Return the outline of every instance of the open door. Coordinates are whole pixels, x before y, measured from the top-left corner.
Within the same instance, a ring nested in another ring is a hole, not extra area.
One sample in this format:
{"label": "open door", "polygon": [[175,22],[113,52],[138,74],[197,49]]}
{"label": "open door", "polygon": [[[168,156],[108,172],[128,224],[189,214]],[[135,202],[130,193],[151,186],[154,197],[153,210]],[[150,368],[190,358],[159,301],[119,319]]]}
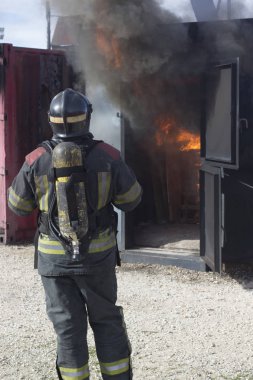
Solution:
{"label": "open door", "polygon": [[239,57],[232,62],[214,66],[206,75],[205,86],[204,120],[201,133],[201,155],[209,165],[234,169],[238,169],[239,165]]}
{"label": "open door", "polygon": [[216,65],[206,74],[205,91],[204,121],[201,133],[201,154],[203,162],[200,172],[200,227],[201,231],[200,240],[200,254],[209,269],[220,272],[222,261],[222,250],[224,238],[224,206],[225,202],[222,190],[222,184],[224,168],[237,170],[239,167],[239,59],[235,59],[232,62]]}
{"label": "open door", "polygon": [[[88,91],[89,95],[92,100],[93,107],[96,111],[92,117],[91,131],[95,138],[100,140],[101,139],[106,142],[110,144],[121,152],[121,155],[124,160],[124,118],[120,111],[109,101],[107,95],[105,87],[101,86],[93,87],[88,87]],[[118,232],[117,237],[118,247],[120,251],[125,251],[125,214],[121,210],[114,208],[118,215]],[[103,128],[106,124],[109,128]]]}
{"label": "open door", "polygon": [[221,267],[222,261],[221,256],[223,243],[224,219],[224,198],[221,192],[221,182],[222,168],[207,166],[202,166],[200,173],[200,187],[201,191],[200,196],[201,207],[200,220],[200,255],[204,260],[208,268],[216,272],[221,272]]}

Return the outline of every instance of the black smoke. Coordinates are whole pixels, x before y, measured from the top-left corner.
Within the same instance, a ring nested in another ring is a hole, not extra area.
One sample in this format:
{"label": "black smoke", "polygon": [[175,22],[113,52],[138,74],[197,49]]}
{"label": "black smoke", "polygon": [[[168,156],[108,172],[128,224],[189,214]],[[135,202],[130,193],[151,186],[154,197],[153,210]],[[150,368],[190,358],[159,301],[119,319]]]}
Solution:
{"label": "black smoke", "polygon": [[[180,154],[180,147],[173,143],[180,130],[186,130],[199,134],[202,121],[202,111],[206,94],[204,84],[205,74],[213,65],[240,57],[241,61],[241,70],[249,100],[252,94],[253,24],[251,20],[241,20],[194,23],[184,23],[175,15],[161,8],[155,0],[80,0],[71,2],[70,9],[66,9],[67,1],[52,0],[53,5],[70,17],[66,21],[68,31],[76,42],[69,56],[77,72],[81,73],[89,88],[102,85],[107,91],[108,99],[120,109],[128,120],[127,126],[129,131],[126,144],[128,148],[130,160],[145,190],[146,197],[141,215],[145,215],[145,210],[149,210],[155,199],[155,205],[150,218],[154,218],[158,221],[167,220],[168,216],[170,221],[180,221],[180,209],[185,188],[191,189],[191,197],[197,200],[198,167],[194,165],[199,158],[198,153]],[[168,118],[173,126],[170,132],[172,139],[168,139],[167,131],[159,137],[165,141],[157,148],[156,135],[160,121]],[[102,124],[100,128],[111,128]]]}
{"label": "black smoke", "polygon": [[[77,71],[82,72],[86,82],[90,86],[104,85],[107,90],[108,97],[129,119],[134,129],[142,134],[144,130],[152,131],[156,126],[157,117],[163,118],[170,117],[177,120],[178,126],[192,130],[200,130],[200,110],[203,98],[203,75],[212,64],[229,60],[239,56],[242,57],[244,70],[251,72],[251,50],[252,23],[245,21],[242,27],[241,21],[227,21],[183,24],[180,19],[170,12],[161,8],[155,0],[96,0],[90,1],[82,0],[71,2],[71,8],[67,11],[66,2],[53,0],[52,3],[54,7],[75,16],[75,23],[69,21],[69,33],[74,34],[74,40],[78,42],[74,53],[70,58],[74,63]],[[105,44],[105,48],[101,48],[101,44]]]}

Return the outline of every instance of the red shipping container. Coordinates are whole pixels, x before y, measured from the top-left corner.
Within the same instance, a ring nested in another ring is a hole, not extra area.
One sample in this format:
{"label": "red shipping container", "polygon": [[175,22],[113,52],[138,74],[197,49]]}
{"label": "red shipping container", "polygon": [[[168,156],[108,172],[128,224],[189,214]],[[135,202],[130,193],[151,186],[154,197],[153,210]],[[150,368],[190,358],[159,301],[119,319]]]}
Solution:
{"label": "red shipping container", "polygon": [[51,130],[48,121],[47,114],[52,97],[65,88],[71,86],[72,72],[71,68],[67,63],[64,53],[59,51],[14,47],[10,44],[0,44],[0,163],[0,195],[1,199],[0,216],[0,242],[5,243],[28,241],[33,238],[36,227],[36,211],[30,217],[18,217],[7,208],[7,190],[24,161],[25,155],[35,148],[42,141],[51,136]]}

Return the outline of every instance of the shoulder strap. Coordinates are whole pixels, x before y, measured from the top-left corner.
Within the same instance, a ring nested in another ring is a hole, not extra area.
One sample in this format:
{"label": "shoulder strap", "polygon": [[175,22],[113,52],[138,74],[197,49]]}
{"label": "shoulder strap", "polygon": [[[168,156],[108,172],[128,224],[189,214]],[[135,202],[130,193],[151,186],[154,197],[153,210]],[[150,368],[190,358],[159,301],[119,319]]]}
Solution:
{"label": "shoulder strap", "polygon": [[85,146],[85,155],[88,156],[88,155],[96,145],[99,145],[97,144],[104,142],[101,140],[90,140],[88,144],[86,145]]}
{"label": "shoulder strap", "polygon": [[[44,141],[37,146],[39,147],[43,147],[50,153],[52,153],[53,150],[58,143],[57,141],[53,140],[46,140]],[[85,155],[87,156],[96,145],[103,142],[103,140],[96,140],[90,139],[92,140],[88,141],[88,144],[85,144]]]}
{"label": "shoulder strap", "polygon": [[41,144],[37,145],[40,147],[44,147],[47,151],[47,152],[52,153],[52,152],[54,148],[57,144],[57,142],[53,140],[47,140],[43,141]]}

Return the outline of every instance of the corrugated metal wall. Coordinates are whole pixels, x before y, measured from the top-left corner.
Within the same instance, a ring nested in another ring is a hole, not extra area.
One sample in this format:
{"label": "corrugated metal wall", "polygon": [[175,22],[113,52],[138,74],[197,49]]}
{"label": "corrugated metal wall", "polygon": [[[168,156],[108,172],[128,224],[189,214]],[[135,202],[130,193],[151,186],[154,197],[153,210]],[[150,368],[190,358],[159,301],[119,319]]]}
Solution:
{"label": "corrugated metal wall", "polygon": [[71,69],[67,64],[63,53],[50,50],[41,50],[15,47],[9,44],[0,44],[0,51],[0,164],[0,197],[2,204],[0,208],[0,241],[5,243],[29,240],[33,238],[36,222],[36,214],[26,217],[16,217],[8,208],[6,202],[7,190],[24,161],[25,155],[35,148],[38,143],[51,136],[51,132],[47,117],[47,113],[51,98],[64,88],[70,86],[71,78]]}

